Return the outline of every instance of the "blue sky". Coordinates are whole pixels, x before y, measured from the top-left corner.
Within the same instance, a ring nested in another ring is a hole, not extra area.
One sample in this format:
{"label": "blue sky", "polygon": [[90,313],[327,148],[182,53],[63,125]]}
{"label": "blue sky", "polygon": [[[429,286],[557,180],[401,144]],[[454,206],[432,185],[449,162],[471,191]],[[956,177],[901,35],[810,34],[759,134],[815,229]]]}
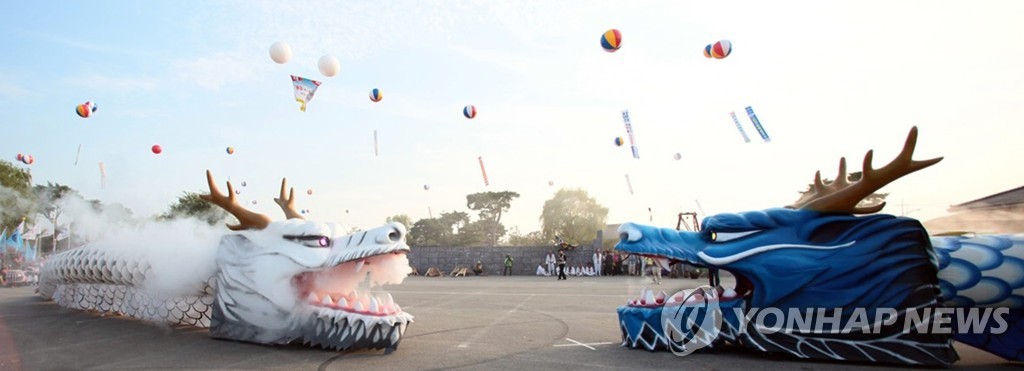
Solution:
{"label": "blue sky", "polygon": [[[240,198],[254,209],[282,219],[272,200],[283,176],[300,192],[298,203],[315,217],[370,229],[389,215],[405,213],[415,220],[445,211],[465,211],[466,193],[511,190],[522,194],[502,221],[525,232],[538,230],[542,204],[560,187],[581,187],[610,209],[609,222],[647,221],[650,206],[656,225],[673,226],[677,212],[695,210],[698,199],[707,214],[782,206],[791,202],[818,169],[831,178],[842,155],[858,167],[865,151],[874,148],[878,167],[897,153],[911,125],[921,129],[917,158],[945,156],[944,162],[890,184],[890,214],[906,211],[923,220],[942,215],[951,205],[1023,185],[1024,175],[1014,163],[1024,155],[1024,41],[1024,3],[1016,1],[957,2],[925,1],[745,2],[453,1],[355,2],[58,1],[41,3],[7,2],[0,4],[0,119],[5,138],[0,147],[9,162],[21,151],[37,158],[31,169],[36,183],[57,182],[78,189],[85,197],[128,206],[139,216],[160,213],[184,191],[205,190],[204,170],[211,169],[218,180],[247,181]],[[289,76],[293,74],[324,82],[304,113],[294,101]],[[620,111],[629,109],[642,159],[631,159],[628,146],[614,147],[612,139],[625,134]],[[733,41],[734,53],[723,61],[703,58],[702,46],[723,39]],[[623,47],[613,54],[601,50],[598,39],[610,27],[623,32]],[[287,41],[295,54],[288,64],[275,64],[267,54],[271,43]],[[320,75],[315,64],[326,53],[339,58],[342,72],[332,78]],[[742,110],[752,105],[773,142],[761,143]],[[98,112],[86,120],[74,115],[74,106],[88,100],[98,103]],[[735,110],[754,142],[744,144],[728,115]],[[479,116],[469,121],[460,114],[464,105],[475,104]],[[484,158],[491,186],[484,186],[476,157]],[[384,100],[374,104],[366,96],[372,88],[382,89]],[[107,187],[100,189],[99,161],[106,167]],[[379,133],[380,156],[373,153],[373,130]],[[636,194],[629,194],[624,175],[629,173]],[[164,146],[162,155],[149,153],[153,144]]]}

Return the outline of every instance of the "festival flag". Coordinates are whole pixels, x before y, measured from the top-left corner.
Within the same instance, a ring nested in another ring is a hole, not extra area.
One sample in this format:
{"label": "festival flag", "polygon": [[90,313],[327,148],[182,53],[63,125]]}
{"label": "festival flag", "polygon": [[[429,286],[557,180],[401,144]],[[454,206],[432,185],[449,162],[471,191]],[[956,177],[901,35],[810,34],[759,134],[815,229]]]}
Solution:
{"label": "festival flag", "polygon": [[488,179],[484,165],[482,158],[482,156],[478,156],[478,160],[480,165],[482,175],[485,186],[489,186],[489,182]]}
{"label": "festival flag", "polygon": [[373,132],[374,143],[374,147],[375,157],[377,157],[379,156],[378,145],[378,134],[376,128]]}
{"label": "festival flag", "polygon": [[99,167],[101,179],[101,189],[105,188],[106,181],[106,177],[104,164],[103,162],[99,162]]}
{"label": "festival flag", "polygon": [[764,141],[765,142],[770,142],[771,140],[766,132],[760,123],[751,106],[746,107],[746,111],[755,128]]}
{"label": "festival flag", "polygon": [[305,112],[307,103],[312,99],[318,87],[320,86],[321,82],[316,81],[293,75],[291,75],[291,80],[293,81],[294,91],[294,95],[297,102],[301,103],[300,111]]}
{"label": "festival flag", "polygon": [[631,146],[632,154],[635,159],[639,159],[638,149],[637,148],[636,143],[629,116],[628,110],[623,110],[622,115],[628,136]]}
{"label": "festival flag", "polygon": [[634,195],[634,190],[632,185],[631,182],[629,174],[625,174],[626,181],[627,183],[628,189],[631,195]]}
{"label": "festival flag", "polygon": [[77,166],[77,165],[79,161],[80,153],[82,148],[82,144],[79,144],[78,149],[76,153],[76,157],[74,165]]}
{"label": "festival flag", "polygon": [[734,111],[733,111],[729,113],[731,117],[734,122],[736,127],[742,136],[744,140],[746,143],[750,143],[750,139],[741,125]]}

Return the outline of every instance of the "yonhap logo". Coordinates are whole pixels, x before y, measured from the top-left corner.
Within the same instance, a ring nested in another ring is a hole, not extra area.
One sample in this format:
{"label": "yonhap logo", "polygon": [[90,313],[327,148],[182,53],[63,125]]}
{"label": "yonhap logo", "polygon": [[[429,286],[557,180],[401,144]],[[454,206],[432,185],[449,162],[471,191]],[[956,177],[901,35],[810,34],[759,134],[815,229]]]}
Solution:
{"label": "yonhap logo", "polygon": [[695,289],[681,291],[667,298],[662,311],[661,322],[663,330],[667,337],[668,347],[676,356],[685,356],[711,345],[718,337],[721,331],[723,318],[723,313],[719,305],[719,294],[716,289],[708,286],[702,286]]}

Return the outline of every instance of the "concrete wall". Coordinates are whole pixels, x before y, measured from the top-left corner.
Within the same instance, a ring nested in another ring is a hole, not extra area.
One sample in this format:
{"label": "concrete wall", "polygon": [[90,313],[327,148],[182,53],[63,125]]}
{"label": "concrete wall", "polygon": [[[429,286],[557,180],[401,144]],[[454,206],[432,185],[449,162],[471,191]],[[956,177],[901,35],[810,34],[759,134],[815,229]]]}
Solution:
{"label": "concrete wall", "polygon": [[[426,273],[428,267],[438,267],[446,276],[457,266],[472,268],[478,260],[483,263],[485,271],[488,275],[502,275],[504,255],[509,254],[514,258],[513,275],[534,275],[539,264],[543,264],[548,253],[557,253],[557,249],[553,244],[548,246],[512,247],[506,246],[472,247],[413,246],[408,256],[411,265],[417,268],[421,275]],[[597,239],[590,245],[581,245],[575,249],[566,251],[567,259],[567,264],[572,266],[592,263],[593,255],[601,245],[602,238],[600,232]]]}

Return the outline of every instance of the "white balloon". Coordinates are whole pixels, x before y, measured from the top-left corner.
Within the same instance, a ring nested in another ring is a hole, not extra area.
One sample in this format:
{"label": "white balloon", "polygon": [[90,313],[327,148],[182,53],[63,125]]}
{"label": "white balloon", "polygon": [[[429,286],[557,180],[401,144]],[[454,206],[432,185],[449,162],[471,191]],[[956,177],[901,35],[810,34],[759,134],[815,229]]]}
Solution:
{"label": "white balloon", "polygon": [[290,47],[287,43],[279,41],[271,45],[270,50],[270,55],[273,61],[279,64],[283,64],[288,62],[292,57],[292,51]]}
{"label": "white balloon", "polygon": [[319,60],[318,65],[320,72],[324,75],[328,77],[332,77],[336,75],[340,70],[340,63],[337,58],[331,55],[323,55]]}
{"label": "white balloon", "polygon": [[429,185],[425,185],[423,186],[424,190],[429,190],[430,188],[430,186]]}
{"label": "white balloon", "polygon": [[677,153],[672,157],[676,160],[680,160],[682,157],[681,153]]}

